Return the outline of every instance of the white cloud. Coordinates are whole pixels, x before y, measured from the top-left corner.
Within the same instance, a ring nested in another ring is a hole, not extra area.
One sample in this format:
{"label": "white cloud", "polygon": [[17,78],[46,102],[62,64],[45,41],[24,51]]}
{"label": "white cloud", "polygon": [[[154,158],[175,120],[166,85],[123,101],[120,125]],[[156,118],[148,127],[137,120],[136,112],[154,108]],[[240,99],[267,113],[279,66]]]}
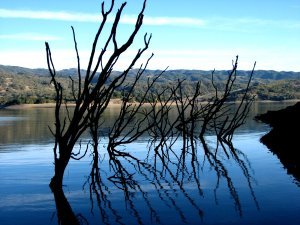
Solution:
{"label": "white cloud", "polygon": [[181,17],[149,17],[145,16],[144,23],[146,25],[157,25],[161,26],[164,25],[179,26],[183,26],[202,27],[206,25],[205,21],[200,19],[195,18]]}
{"label": "white cloud", "polygon": [[0,9],[0,17],[5,18],[31,19],[50,20],[72,21],[81,22],[98,22],[101,17],[98,15],[87,14],[79,13],[59,12],[45,11],[43,11],[21,10]]}
{"label": "white cloud", "polygon": [[[202,19],[198,18],[184,17],[152,17],[145,14],[144,21],[144,25],[159,26],[176,26],[195,27],[199,27],[211,29],[224,30],[230,30],[234,31],[237,30],[246,31],[250,27],[268,27],[270,26],[285,29],[291,29],[300,28],[300,21],[294,20],[272,20],[252,18],[250,17],[248,18],[214,17]],[[34,19],[43,20],[71,21],[76,22],[98,22],[102,19],[102,15],[100,13],[96,14],[92,14],[76,12],[56,11],[48,11],[20,10],[8,9],[0,8],[0,18]],[[121,18],[120,22],[124,24],[135,24],[137,15],[128,15],[124,14]],[[113,22],[114,18],[113,16],[108,18],[108,22]]]}
{"label": "white cloud", "polygon": [[[65,12],[43,11],[21,10],[0,9],[0,18],[8,18],[29,19],[52,20],[66,21],[83,22],[98,22],[102,18],[101,14],[92,14],[73,12]],[[144,16],[144,25],[161,26],[169,26],[167,25],[176,26],[195,26],[197,27],[202,26],[206,23],[203,20],[195,18],[181,17],[154,17]],[[137,15],[122,15],[120,22],[124,24],[136,24]],[[114,18],[109,17],[108,22],[113,22]]]}
{"label": "white cloud", "polygon": [[[206,18],[205,19],[186,17],[152,17],[145,14],[144,21],[144,25],[159,26],[175,26],[198,27],[221,30],[235,30],[242,29],[246,32],[249,27],[269,27],[269,26],[286,29],[294,29],[300,27],[300,21],[294,20],[272,20],[252,18],[251,17],[247,18],[216,17]],[[34,19],[45,20],[70,21],[77,22],[99,22],[102,18],[102,14],[92,14],[76,12],[54,11],[46,11],[22,10],[6,9],[0,8],[0,18]],[[124,14],[121,18],[120,22],[124,24],[135,24],[137,15],[128,15]],[[113,22],[114,18],[113,16],[108,18],[108,22]]]}
{"label": "white cloud", "polygon": [[56,36],[48,35],[37,34],[31,33],[18,33],[16,34],[0,34],[0,39],[20,40],[25,41],[43,41],[47,40],[50,41],[54,41],[61,40],[61,38]]}
{"label": "white cloud", "polygon": [[257,32],[259,28],[260,29],[277,29],[275,30],[282,29],[299,29],[300,27],[300,21],[296,20],[273,20],[257,18],[245,17],[240,18],[220,17],[213,17],[215,18],[210,18],[206,20],[206,28],[217,30],[226,31],[233,31],[231,32],[237,31],[249,33],[250,32]]}

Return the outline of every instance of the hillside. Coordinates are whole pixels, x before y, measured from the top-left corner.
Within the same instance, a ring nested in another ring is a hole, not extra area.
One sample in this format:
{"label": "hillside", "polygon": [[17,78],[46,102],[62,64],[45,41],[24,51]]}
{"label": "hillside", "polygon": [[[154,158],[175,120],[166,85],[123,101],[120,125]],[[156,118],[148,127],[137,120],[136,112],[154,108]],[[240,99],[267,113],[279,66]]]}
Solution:
{"label": "hillside", "polygon": [[[260,70],[255,70],[255,78],[265,80],[277,80],[296,79],[300,79],[300,72],[286,71],[261,70]],[[198,80],[204,77],[210,78],[211,74],[211,71],[197,70],[167,70],[164,75],[165,78],[171,77],[172,79],[176,78],[192,80]],[[49,76],[48,69],[33,69],[15,66],[10,66],[0,65],[0,74],[10,74],[17,75],[15,74],[24,75],[45,76]],[[65,77],[73,76],[77,74],[77,69],[73,68],[69,69],[66,69],[58,71],[58,75]],[[160,73],[162,70],[146,70],[144,74],[147,76],[152,76]],[[217,70],[214,75],[222,77],[228,74],[228,70]],[[239,70],[237,75],[241,77],[247,77],[251,71]],[[135,75],[136,69],[131,70],[131,75]],[[119,72],[113,72],[116,74]]]}
{"label": "hillside", "polygon": [[[8,66],[0,65],[0,105],[28,103],[45,103],[54,101],[54,90],[50,82],[49,73],[47,69],[32,69],[14,66]],[[300,99],[300,72],[270,71],[259,70],[254,72],[254,78],[252,83],[251,92],[256,95],[258,100],[277,100]],[[213,90],[211,84],[211,71],[193,70],[169,70],[164,73],[157,83],[155,87],[158,90],[168,86],[174,85],[180,80],[185,80],[184,87],[186,93],[190,93],[194,88],[196,81],[202,81],[202,94],[208,96]],[[70,90],[71,83],[69,77],[77,78],[77,69],[65,69],[57,72],[60,81],[66,90]],[[147,79],[158,75],[162,71],[156,70],[146,70],[140,81],[135,91],[136,100],[138,100],[139,93],[143,92],[143,87],[146,85]],[[242,90],[248,78],[250,71],[238,71],[235,90]],[[228,75],[228,71],[223,70],[219,71],[215,71],[214,81],[221,87]],[[138,70],[132,70],[129,75],[128,82],[132,80]],[[124,87],[122,87],[116,92],[114,97],[120,97]],[[71,93],[67,92],[65,96],[67,100],[72,100]],[[239,98],[237,91],[232,96],[231,100],[235,100]],[[112,76],[118,75],[121,72],[113,71]]]}

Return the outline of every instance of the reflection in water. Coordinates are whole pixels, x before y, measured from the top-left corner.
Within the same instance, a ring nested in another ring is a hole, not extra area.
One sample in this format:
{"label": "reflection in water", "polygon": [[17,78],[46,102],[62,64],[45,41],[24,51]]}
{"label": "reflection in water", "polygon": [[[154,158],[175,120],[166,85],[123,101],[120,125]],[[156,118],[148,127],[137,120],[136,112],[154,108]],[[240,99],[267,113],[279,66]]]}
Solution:
{"label": "reflection in water", "polygon": [[299,137],[300,119],[299,115],[300,111],[300,101],[294,105],[277,111],[268,111],[267,113],[259,115],[256,118],[261,121],[268,124],[272,127],[272,130],[261,138],[261,142],[267,146],[272,152],[276,154],[279,159],[286,169],[288,174],[292,174],[298,182],[298,186],[300,183],[300,154],[299,150],[300,146]]}
{"label": "reflection in water", "polygon": [[[131,220],[129,224],[148,224],[150,220],[152,224],[165,224],[161,219],[162,214],[158,211],[165,207],[174,210],[173,221],[168,221],[167,224],[189,224],[191,223],[197,224],[202,221],[205,214],[201,207],[204,194],[201,183],[201,178],[204,160],[217,156],[204,156],[202,164],[196,159],[184,165],[184,169],[173,160],[164,165],[156,165],[155,169],[150,161],[146,162],[138,160],[131,155],[129,155],[118,161],[117,169],[110,171],[100,169],[98,165],[98,160],[94,160],[91,172],[84,186],[90,191],[91,213],[97,211],[100,216],[101,223],[106,224],[128,224],[126,217],[133,217],[135,221]],[[59,224],[88,224],[88,222],[81,214],[75,215],[63,193],[54,193],[57,209],[57,213]],[[234,203],[235,208],[239,215],[242,216],[242,208],[239,196],[225,166],[222,162],[217,160],[213,168],[217,171],[216,184],[214,190],[216,204],[217,202],[217,192],[222,179],[226,182]],[[115,192],[112,191],[111,184],[123,193],[123,199],[126,205],[126,214],[119,212],[119,206],[113,201]],[[248,168],[244,168],[245,164],[240,164],[243,160],[239,159],[238,164],[245,169],[244,173],[248,175],[247,179],[255,203],[256,199],[251,184],[251,177],[248,173]],[[197,217],[191,222],[191,211],[196,212]],[[141,203],[137,204],[137,199],[141,199],[144,203],[141,209]],[[183,200],[188,203],[184,208],[182,204]],[[153,194],[159,197],[153,202]],[[192,158],[186,154],[186,161]],[[101,168],[104,162],[102,158]],[[156,207],[158,203],[161,207]],[[175,219],[178,215],[179,219]],[[191,192],[191,187],[194,191]]]}
{"label": "reflection in water", "polygon": [[[0,110],[0,145],[11,144],[20,144],[53,143],[53,137],[47,127],[50,126],[52,129],[54,125],[54,108],[35,108],[31,109],[4,109]],[[268,110],[274,110],[285,107],[293,103],[253,103],[249,113],[249,118],[254,118],[258,114],[264,113]],[[107,132],[113,125],[113,123],[118,115],[118,107],[112,107],[107,109],[103,116],[102,131]],[[240,128],[238,132],[248,133],[254,130],[259,131],[259,130],[265,132],[266,126],[258,123],[252,120],[248,120],[246,124]]]}
{"label": "reflection in water", "polygon": [[81,214],[75,215],[69,203],[62,190],[55,190],[53,193],[56,205],[57,212],[58,224],[63,225],[73,225],[88,224],[87,220],[86,220]]}
{"label": "reflection in water", "polygon": [[0,118],[2,118],[0,125],[0,129],[1,133],[0,140],[1,145],[10,144],[34,144],[44,142],[50,142],[51,138],[49,131],[47,128],[48,126],[53,124],[54,120],[53,113],[53,109],[45,108],[35,109],[13,110],[0,110]]}
{"label": "reflection in water", "polygon": [[[241,183],[246,186],[252,202],[258,210],[261,205],[262,194],[257,195],[257,188],[253,175],[250,163],[245,154],[233,147],[230,143],[214,142],[214,138],[208,137],[204,140],[189,138],[187,143],[181,138],[175,138],[162,141],[161,140],[149,141],[150,136],[143,136],[142,141],[126,146],[128,154],[124,154],[122,145],[113,151],[115,162],[111,161],[106,151],[108,140],[101,138],[99,152],[92,151],[92,166],[83,188],[88,191],[90,202],[90,213],[80,206],[82,202],[76,203],[74,196],[68,196],[67,192],[68,201],[63,193],[54,193],[54,198],[56,202],[58,220],[59,224],[81,224],[184,224],[193,224],[205,223],[208,217],[217,217],[226,213],[233,207],[239,218],[245,217],[245,195],[240,187]],[[36,144],[40,137],[44,143],[52,138],[45,126],[52,123],[52,109],[35,110],[15,111],[0,111],[1,116],[10,116],[22,119],[8,121],[11,127],[0,124],[1,133],[5,134],[6,130],[18,130],[15,137],[1,144],[15,143],[30,143],[33,139]],[[252,132],[255,127],[256,131],[265,131],[266,126],[262,124],[255,125],[255,121],[249,120],[246,125],[238,131],[244,133]],[[110,122],[117,113],[112,109],[108,114],[110,119],[103,118],[106,124],[103,133],[107,132],[111,126]],[[29,126],[23,130],[33,130],[39,125],[39,132],[22,132],[22,126]],[[252,115],[257,113],[256,108],[268,108],[268,105],[254,107]],[[48,119],[41,124],[38,118]],[[212,203],[216,205],[213,209],[207,206]],[[229,194],[228,199],[224,198],[225,193]],[[71,182],[79,182],[77,179]],[[214,221],[222,222],[222,219]],[[13,128],[12,123],[17,126]],[[148,141],[148,148],[145,147]]]}
{"label": "reflection in water", "polygon": [[[121,151],[117,151],[112,160],[106,159],[107,155],[102,152],[99,156],[97,151],[93,151],[93,158],[91,171],[83,188],[89,189],[91,205],[91,213],[95,214],[97,210],[102,224],[128,224],[128,216],[136,221],[129,220],[131,224],[150,224],[166,224],[171,224],[172,221],[162,221],[161,216],[166,217],[159,212],[165,207],[174,211],[173,218],[174,222],[182,224],[189,224],[193,221],[196,224],[205,218],[205,212],[202,208],[202,202],[205,197],[205,192],[203,189],[202,178],[205,174],[205,169],[212,168],[215,172],[215,186],[213,190],[215,198],[215,202],[218,203],[218,189],[221,183],[225,182],[231,196],[234,207],[239,216],[242,216],[242,205],[233,180],[230,175],[229,169],[224,162],[228,156],[235,161],[238,166],[242,171],[254,202],[258,206],[252,185],[253,178],[249,172],[251,168],[249,162],[244,154],[226,143],[222,143],[221,148],[225,148],[228,153],[225,159],[218,146],[209,146],[206,142],[194,139],[192,145],[183,151],[178,150],[183,143],[182,140],[177,140],[176,144],[160,146],[168,156],[163,160],[156,160],[162,157],[158,152],[153,151],[157,146],[151,145],[152,150],[147,152],[153,152],[153,155],[148,154],[146,158],[141,160],[136,156],[131,153]],[[119,206],[115,204],[114,199],[116,190],[122,191],[126,209],[126,217]],[[71,215],[69,206],[64,199],[55,198],[58,210],[65,209],[67,214]],[[64,204],[66,207],[59,207],[58,204]],[[186,202],[184,208],[182,208],[182,202]],[[142,200],[143,210],[140,209],[141,202]],[[202,155],[204,147],[207,150]],[[115,192],[111,187],[115,187]],[[176,220],[177,216],[180,221]]]}

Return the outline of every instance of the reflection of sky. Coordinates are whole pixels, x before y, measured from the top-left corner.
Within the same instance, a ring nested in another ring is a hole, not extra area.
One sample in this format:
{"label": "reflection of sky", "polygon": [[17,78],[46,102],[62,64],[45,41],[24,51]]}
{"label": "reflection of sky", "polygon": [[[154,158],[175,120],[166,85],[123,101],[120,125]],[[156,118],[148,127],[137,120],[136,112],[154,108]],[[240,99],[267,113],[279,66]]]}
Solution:
{"label": "reflection of sky", "polygon": [[[209,167],[207,160],[203,157],[202,148],[198,146],[199,156],[199,178],[204,195],[200,196],[193,177],[185,178],[183,185],[185,192],[181,191],[177,184],[168,177],[163,177],[171,182],[161,181],[161,185],[158,189],[138,172],[133,170],[127,161],[127,166],[139,183],[141,189],[146,193],[146,197],[156,210],[165,224],[182,223],[177,211],[172,205],[171,198],[186,217],[188,223],[194,221],[196,225],[200,220],[196,210],[187,199],[186,194],[204,211],[204,223],[244,224],[248,223],[259,224],[274,222],[283,222],[285,217],[294,222],[300,222],[300,217],[298,213],[300,209],[300,197],[299,188],[293,183],[293,179],[287,175],[276,157],[270,153],[259,141],[261,133],[235,135],[234,140],[235,147],[245,153],[251,165],[251,172],[254,192],[260,205],[260,210],[256,209],[245,177],[235,161],[229,160],[223,155],[224,163],[238,192],[243,209],[243,218],[238,217],[225,180],[221,178],[219,186],[216,190],[217,205],[214,192],[217,182],[215,171]],[[33,224],[49,224],[55,210],[55,204],[48,183],[53,173],[52,156],[52,145],[37,145],[10,146],[11,151],[0,154],[0,175],[1,179],[0,194],[0,219],[8,224],[25,224],[29,222]],[[71,160],[65,174],[65,193],[75,213],[82,213],[94,225],[98,219],[98,207],[94,206],[94,215],[89,214],[91,208],[88,184],[82,192],[83,184],[86,180],[91,168],[91,159],[87,157],[80,161]],[[100,164],[104,183],[108,188],[107,196],[112,207],[119,212],[125,224],[131,224],[135,219],[132,210],[124,201],[124,193],[105,178],[111,174],[108,168],[107,156]],[[147,205],[141,192],[131,190],[133,202],[143,219],[150,222]],[[131,144],[125,149],[140,158],[145,157],[147,141]],[[214,137],[210,136],[206,140],[213,144]],[[177,150],[180,146],[180,141],[173,147]],[[170,169],[174,170],[177,165],[170,165]],[[159,193],[164,197],[165,201],[160,200]],[[191,170],[191,164],[187,163],[187,169]],[[51,223],[56,224],[56,215]],[[274,215],[283,215],[278,217],[274,220]],[[18,151],[20,147],[25,151]],[[34,218],[39,218],[38,222]],[[18,218],[22,218],[21,222]],[[113,218],[110,222],[114,222]]]}
{"label": "reflection of sky", "polygon": [[[300,192],[292,177],[288,175],[276,156],[269,152],[267,148],[259,142],[259,138],[270,128],[262,124],[255,125],[255,121],[251,120],[250,132],[245,133],[246,129],[234,136],[234,147],[241,151],[245,154],[245,162],[249,167],[253,189],[261,210],[256,209],[247,181],[241,169],[236,161],[227,158],[220,148],[218,154],[225,165],[239,195],[243,211],[243,218],[238,217],[225,179],[221,179],[217,189],[217,179],[215,171],[210,167],[208,161],[204,156],[202,146],[198,145],[199,178],[204,195],[200,197],[194,177],[187,173],[183,180],[183,187],[185,192],[167,175],[161,177],[161,186],[156,187],[140,173],[127,161],[121,160],[137,180],[140,187],[146,194],[146,196],[166,224],[182,222],[169,197],[173,199],[177,206],[187,217],[187,222],[193,221],[198,225],[199,216],[185,195],[188,195],[204,212],[204,224],[221,224],[266,224],[270,223],[285,224],[300,224]],[[36,142],[31,144],[9,143],[0,145],[0,221],[6,224],[56,224],[55,211],[55,203],[48,185],[53,173],[53,139],[45,144],[43,139],[33,138]],[[65,193],[75,213],[82,213],[93,224],[98,219],[97,206],[93,206],[95,215],[90,214],[91,207],[88,184],[82,192],[84,182],[91,169],[90,151],[87,155],[82,161],[71,160],[66,170],[64,182],[66,186],[64,187]],[[105,154],[104,160],[100,164],[103,181],[107,188],[106,192],[113,208],[118,211],[125,224],[131,224],[135,219],[129,205],[124,202],[124,192],[105,179],[113,173],[109,169],[107,153],[103,146],[107,139],[101,138],[101,160]],[[140,141],[126,146],[121,146],[119,150],[125,150],[137,157],[143,159],[147,154],[148,137],[143,137]],[[144,196],[141,192],[131,190],[133,202],[142,217],[150,221]],[[215,136],[207,136],[206,141],[214,147]],[[177,151],[181,149],[181,142],[177,141],[173,147]],[[170,164],[169,169],[175,172],[177,164]],[[191,171],[191,164],[188,159],[186,166],[188,171]],[[148,162],[153,163],[154,157],[150,157]],[[163,202],[158,193],[165,197]],[[157,168],[161,168],[160,163]],[[173,155],[172,160],[176,159]],[[111,223],[115,222],[112,218]],[[36,121],[35,125],[40,123]],[[190,159],[190,155],[186,156]]]}
{"label": "reflection of sky", "polygon": [[[40,108],[38,109],[12,110],[0,110],[0,134],[1,132],[0,140],[0,151],[4,151],[5,148],[1,146],[2,145],[22,144],[53,143],[53,137],[49,130],[49,126],[53,128],[54,120],[54,108]],[[236,133],[246,133],[265,132],[269,130],[268,126],[262,123],[255,122],[253,118],[258,114],[263,113],[271,109],[273,110],[283,108],[294,103],[254,103],[249,113],[246,123],[237,130]],[[108,131],[111,129],[113,121],[117,118],[118,112],[115,108],[108,108],[103,115],[103,119],[104,123],[101,128],[102,129],[100,133],[102,136],[106,136]],[[149,139],[146,134],[141,137],[142,141]]]}
{"label": "reflection of sky", "polygon": [[19,121],[24,119],[23,117],[19,117],[5,116],[0,116],[0,127],[2,124],[6,124],[13,121]]}
{"label": "reflection of sky", "polygon": [[[53,205],[48,203],[53,201],[53,195],[50,193],[44,194],[38,193],[40,194],[25,194],[27,195],[21,194],[16,194],[2,197],[1,200],[0,205],[0,209],[3,210],[15,210],[19,207],[22,206],[22,210],[27,210],[29,209],[33,211],[48,210],[50,205]],[[52,210],[55,210],[54,206]]]}
{"label": "reflection of sky", "polygon": [[[20,144],[0,145],[0,153],[1,163],[9,162],[9,164],[13,165],[17,165],[32,164],[32,163],[36,164],[36,162],[42,163],[50,161],[44,156],[47,156],[52,159],[52,155],[53,153],[52,149],[53,147],[52,143],[44,145],[40,144],[32,145],[34,144],[22,145]],[[3,154],[1,153],[6,153],[10,152],[17,153],[15,154]],[[40,158],[42,154],[44,157]]]}

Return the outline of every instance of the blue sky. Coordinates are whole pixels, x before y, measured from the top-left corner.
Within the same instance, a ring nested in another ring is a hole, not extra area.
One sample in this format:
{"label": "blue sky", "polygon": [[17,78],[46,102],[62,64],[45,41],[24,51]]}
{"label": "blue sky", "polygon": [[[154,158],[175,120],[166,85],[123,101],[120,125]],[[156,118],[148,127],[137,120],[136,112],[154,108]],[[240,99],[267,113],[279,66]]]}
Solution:
{"label": "blue sky", "polygon": [[[119,70],[123,69],[138,48],[142,47],[143,35],[147,32],[153,35],[149,49],[144,56],[138,63],[137,67],[153,52],[155,56],[149,65],[149,69],[163,69],[169,66],[170,69],[202,69],[206,70],[219,69],[230,69],[232,60],[239,54],[239,69],[251,70],[254,61],[257,61],[257,69],[300,71],[300,0],[247,0],[243,1],[231,0],[185,0],[148,0],[145,15],[144,24],[132,47],[120,60],[115,69]],[[93,39],[100,21],[101,0],[54,0],[50,1],[40,0],[0,0],[0,64],[21,66],[35,68],[46,68],[46,63],[44,42],[48,41],[51,47],[55,64],[57,69],[76,67],[76,60],[72,39],[71,24],[75,28],[83,69],[86,65]],[[128,0],[119,29],[118,39],[120,43],[129,35],[133,27],[133,22],[142,5],[143,0]],[[114,14],[123,1],[116,0]],[[110,5],[110,0],[105,0],[106,5]],[[112,24],[108,22],[107,29]]]}

